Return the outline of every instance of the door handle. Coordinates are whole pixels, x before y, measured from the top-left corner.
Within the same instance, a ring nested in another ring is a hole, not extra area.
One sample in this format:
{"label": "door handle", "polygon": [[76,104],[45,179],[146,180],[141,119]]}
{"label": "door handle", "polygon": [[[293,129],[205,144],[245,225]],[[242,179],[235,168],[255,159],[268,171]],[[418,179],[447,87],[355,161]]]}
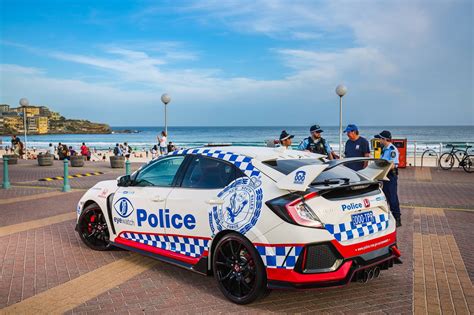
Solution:
{"label": "door handle", "polygon": [[151,201],[156,202],[164,202],[165,200],[165,199],[159,196],[156,196],[152,198]]}
{"label": "door handle", "polygon": [[207,200],[206,203],[213,205],[220,205],[224,204],[225,201],[221,199],[209,199],[211,200]]}

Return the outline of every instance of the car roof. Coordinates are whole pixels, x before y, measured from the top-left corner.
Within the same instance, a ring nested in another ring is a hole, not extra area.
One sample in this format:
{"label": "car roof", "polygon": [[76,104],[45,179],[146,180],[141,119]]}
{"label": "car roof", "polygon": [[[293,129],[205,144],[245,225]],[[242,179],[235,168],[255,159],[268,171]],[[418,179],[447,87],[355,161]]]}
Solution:
{"label": "car roof", "polygon": [[284,147],[278,147],[274,148],[270,147],[244,146],[223,146],[221,147],[207,147],[195,148],[198,149],[205,149],[210,151],[208,152],[219,151],[226,152],[249,157],[260,161],[264,161],[278,159],[310,159],[325,157],[322,155],[309,152],[287,149]]}

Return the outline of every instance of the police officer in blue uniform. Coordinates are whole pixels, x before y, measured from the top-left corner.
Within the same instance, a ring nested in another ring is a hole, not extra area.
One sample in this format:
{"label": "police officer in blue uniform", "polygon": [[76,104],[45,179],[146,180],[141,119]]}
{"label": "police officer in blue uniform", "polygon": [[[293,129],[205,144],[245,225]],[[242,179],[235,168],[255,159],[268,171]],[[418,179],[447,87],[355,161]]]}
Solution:
{"label": "police officer in blue uniform", "polygon": [[390,131],[384,130],[379,134],[374,137],[379,139],[383,147],[382,151],[381,158],[393,163],[392,168],[389,172],[387,176],[389,180],[384,182],[383,187],[383,191],[386,196],[388,202],[392,213],[396,221],[396,226],[398,227],[402,226],[401,219],[401,214],[400,209],[397,189],[398,183],[398,175],[399,153],[397,148],[390,142],[392,137]]}
{"label": "police officer in blue uniform", "polygon": [[321,134],[323,131],[319,125],[314,125],[310,127],[310,133],[311,133],[310,137],[306,138],[302,141],[298,147],[299,150],[326,155],[329,160],[334,159],[334,154],[327,140],[321,137]]}

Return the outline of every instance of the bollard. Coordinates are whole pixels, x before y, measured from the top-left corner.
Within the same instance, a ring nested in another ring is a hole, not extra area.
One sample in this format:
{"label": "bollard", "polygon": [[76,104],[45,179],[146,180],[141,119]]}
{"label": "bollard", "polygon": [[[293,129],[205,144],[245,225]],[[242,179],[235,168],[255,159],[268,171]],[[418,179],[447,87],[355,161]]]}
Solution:
{"label": "bollard", "polygon": [[71,191],[71,188],[69,184],[68,171],[68,164],[69,162],[66,158],[64,161],[64,178],[62,191],[64,192],[68,192]]}
{"label": "bollard", "polygon": [[9,189],[11,186],[9,181],[8,164],[8,160],[9,158],[5,156],[3,156],[3,181],[2,188],[5,189]]}
{"label": "bollard", "polygon": [[125,169],[126,175],[130,175],[131,174],[130,169],[130,161],[127,159],[125,163]]}

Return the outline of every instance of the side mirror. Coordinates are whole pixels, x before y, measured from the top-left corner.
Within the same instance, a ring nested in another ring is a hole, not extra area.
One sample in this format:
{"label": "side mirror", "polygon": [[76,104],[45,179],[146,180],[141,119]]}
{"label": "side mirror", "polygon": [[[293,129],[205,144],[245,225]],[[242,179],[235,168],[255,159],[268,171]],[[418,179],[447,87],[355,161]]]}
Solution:
{"label": "side mirror", "polygon": [[129,175],[125,175],[118,178],[117,183],[118,186],[121,187],[125,187],[130,186],[131,182],[131,176]]}

